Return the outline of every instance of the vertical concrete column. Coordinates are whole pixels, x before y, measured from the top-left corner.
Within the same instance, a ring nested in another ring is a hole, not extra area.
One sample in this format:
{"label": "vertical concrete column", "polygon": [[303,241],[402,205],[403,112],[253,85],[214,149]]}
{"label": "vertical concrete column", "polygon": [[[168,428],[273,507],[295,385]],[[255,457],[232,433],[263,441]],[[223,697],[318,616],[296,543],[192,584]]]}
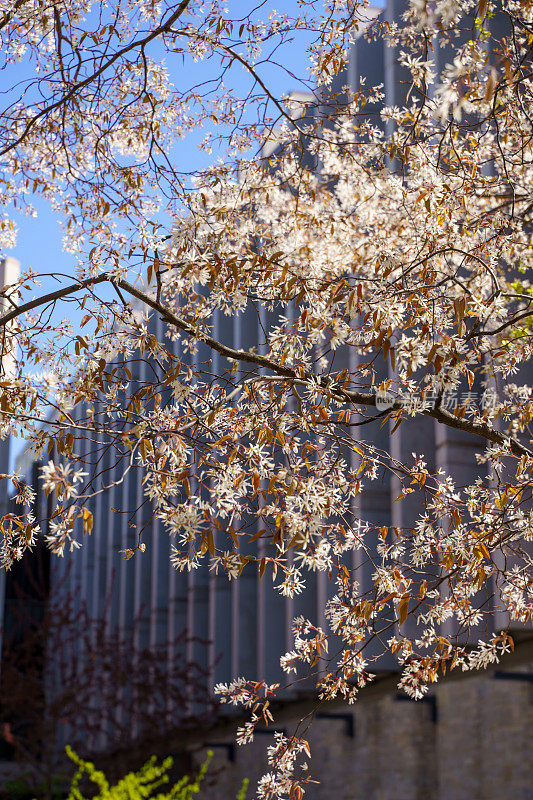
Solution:
{"label": "vertical concrete column", "polygon": [[[365,35],[365,31],[371,30],[372,21],[383,15],[383,10],[369,7],[366,11],[369,18],[369,23],[365,28],[361,27],[360,33],[350,50],[348,69],[349,86],[353,92],[364,91],[384,83],[385,55],[385,48],[381,34],[374,40]],[[379,114],[381,104],[373,103],[367,103],[355,121],[359,123],[366,121],[381,127],[382,123]]]}
{"label": "vertical concrete column", "polygon": [[114,485],[116,481],[120,481],[122,464],[121,460],[117,458],[114,446],[110,451],[108,458],[109,464],[109,470],[105,478],[106,482],[111,487],[106,491],[105,500],[105,510],[102,516],[102,532],[105,543],[105,574],[103,581],[106,588],[105,592],[108,603],[106,610],[106,630],[110,633],[117,629],[119,618],[119,579],[118,575],[120,556],[119,552],[121,548],[120,537],[120,483]]}
{"label": "vertical concrete column", "polygon": [[[390,524],[390,478],[383,469],[377,480],[371,481],[362,477],[362,488],[360,494],[352,502],[352,524],[356,527],[360,521],[377,527],[375,531],[364,534],[364,546],[353,553],[351,566],[354,576],[359,583],[361,595],[371,599],[374,591],[373,574],[379,562],[376,549],[378,527]],[[362,33],[353,45],[350,61],[350,78],[353,91],[365,91],[375,86],[383,85],[386,96],[385,103],[390,103],[394,84],[393,59],[380,34],[373,40]],[[387,425],[383,426],[381,419],[352,429],[353,442],[368,443],[387,452],[389,444],[389,431]],[[360,123],[367,122],[382,129],[383,123],[380,117],[381,103],[367,103],[355,121]],[[356,375],[359,365],[371,361],[372,354],[358,354],[354,348],[350,348],[348,365],[351,373]],[[374,365],[376,389],[388,376],[387,366],[380,355]],[[383,648],[377,641],[366,646],[368,659],[378,658]],[[350,456],[350,468],[357,472],[361,463],[360,457],[353,449]],[[387,18],[389,10],[380,11],[380,19]],[[377,415],[373,408],[365,412],[370,417]],[[380,659],[371,669],[382,668]],[[364,421],[362,416],[358,422]]]}
{"label": "vertical concrete column", "polygon": [[[278,571],[276,581],[272,581],[272,571],[268,568],[261,579],[258,571],[253,573],[257,587],[257,669],[258,677],[270,683],[280,681],[281,673],[279,658],[285,651],[287,641],[286,618],[287,598],[283,597],[275,586],[283,581],[283,573]],[[278,314],[261,305],[259,309],[258,327],[257,332],[258,352],[266,356],[269,348],[270,330],[278,324]],[[259,558],[275,555],[272,544],[268,540],[259,539],[256,551]],[[281,453],[276,456],[277,467],[284,467],[284,457]],[[256,529],[263,527],[260,519],[255,525]]]}
{"label": "vertical concrete column", "polygon": [[[243,676],[251,679],[258,674],[258,578],[256,568],[251,564],[246,566],[238,580],[233,582],[233,638],[232,673],[234,677]],[[244,313],[235,318],[234,343],[235,348],[249,349],[258,345],[258,319],[256,311],[249,303]],[[245,555],[257,555],[257,543],[249,543],[244,536],[240,543],[240,552]],[[246,367],[240,365],[236,379],[242,381],[247,377]],[[240,525],[246,524],[246,519],[240,519]]]}
{"label": "vertical concrete column", "polygon": [[[456,489],[460,491],[463,487],[472,484],[481,476],[486,476],[486,466],[479,465],[476,460],[476,453],[483,451],[483,442],[470,434],[450,428],[435,422],[436,460],[436,469],[442,469],[453,478]],[[483,622],[481,625],[465,632],[461,639],[466,642],[476,644],[479,638],[487,633]],[[451,635],[452,631],[455,626],[453,620],[447,620],[442,625],[443,635]],[[485,610],[490,611],[491,607],[486,605],[488,599],[486,593],[480,593],[479,602]]]}
{"label": "vertical concrete column", "polygon": [[[204,672],[208,672],[209,662],[209,563],[208,556],[202,559],[198,569],[191,569],[187,574],[187,631],[188,635],[187,650],[187,660],[199,666]],[[191,358],[191,366],[200,383],[204,384],[208,383],[212,368],[211,358],[212,354],[210,348],[203,343],[197,342],[195,351]],[[190,471],[191,477],[190,481],[191,491],[206,500],[206,491],[199,483],[195,464],[191,464]],[[191,707],[191,711],[200,711],[204,709]]]}
{"label": "vertical concrete column", "polygon": [[[215,683],[231,681],[232,675],[231,660],[232,652],[232,594],[234,580],[230,581],[224,573],[215,574],[212,570],[209,580],[209,671],[210,689]],[[234,347],[233,334],[234,325],[231,317],[217,310],[213,322],[214,338]],[[213,375],[218,377],[216,384],[220,391],[232,391],[223,377],[223,371],[231,365],[213,350],[212,355],[212,367]],[[214,530],[215,548],[228,551],[232,546],[227,532]]]}
{"label": "vertical concrete column", "polygon": [[[85,542],[85,547],[81,549],[83,552],[85,588],[86,586],[85,598],[89,615],[94,618],[95,612],[95,593],[97,590],[97,571],[95,562],[99,548],[97,542],[98,536],[92,534]],[[95,437],[93,435],[87,437],[86,462],[87,467],[85,470],[88,474],[88,480],[91,481],[96,467],[97,454],[95,451],[96,446],[94,441]],[[93,496],[88,503],[88,507],[93,515],[93,520],[97,519],[99,509],[99,505]],[[98,402],[93,402],[94,414],[94,419],[97,420],[98,416]],[[94,482],[90,482],[91,491],[94,491]]]}
{"label": "vertical concrete column", "polygon": [[[381,561],[377,548],[379,529],[384,526],[389,527],[391,523],[391,485],[389,472],[385,463],[378,471],[376,479],[372,480],[363,473],[361,477],[361,491],[353,502],[354,526],[360,520],[363,525],[369,525],[370,529],[363,534],[364,546],[353,553],[353,565],[354,575],[360,586],[360,594],[371,601],[375,596],[374,574]],[[388,622],[379,618],[375,620],[373,631],[374,637],[365,650],[366,657],[372,665],[371,671],[393,668],[394,664],[381,639],[385,642],[389,639],[392,632],[387,629]],[[389,425],[379,418],[353,429],[353,440],[361,444],[364,452],[366,445],[376,448],[378,452],[388,453],[390,445],[390,432]],[[388,376],[388,368],[382,356],[378,355],[374,363],[376,389]],[[367,363],[374,354],[359,355],[352,350],[351,359],[351,370],[355,373],[358,363]],[[358,470],[361,464],[361,457],[352,450],[351,466],[354,471]],[[364,412],[370,420],[379,413],[375,408],[369,408]],[[362,416],[357,422],[365,421]],[[384,629],[383,638],[380,632]]]}
{"label": "vertical concrete column", "polygon": [[[120,550],[125,551],[134,546],[135,533],[131,527],[130,515],[135,506],[135,490],[136,484],[134,471],[129,468],[129,455],[121,457],[120,466],[124,476],[117,493],[116,501],[120,510],[119,524],[120,528]],[[130,630],[133,607],[133,568],[130,562],[121,557],[117,571],[117,578],[119,585],[119,626],[122,636]],[[128,400],[124,396],[124,403]]]}
{"label": "vertical concrete column", "polygon": [[[175,659],[188,655],[185,643],[180,639],[186,630],[187,626],[187,587],[188,577],[187,573],[178,571],[170,561],[170,555],[174,540],[164,527],[160,534],[166,541],[164,547],[168,549],[168,562],[164,567],[161,562],[161,570],[165,570],[168,580],[168,597],[166,601],[168,605],[168,648],[167,648],[169,664],[173,663]],[[179,359],[183,358],[181,339],[167,340],[167,347],[172,354]],[[167,326],[163,325],[163,331]]]}
{"label": "vertical concrete column", "polygon": [[[20,271],[20,264],[16,259],[9,257],[0,261],[0,292],[9,291],[9,287],[17,281]],[[0,371],[2,376],[9,376],[14,373],[16,353],[14,349],[15,345],[10,339],[7,329],[3,345],[3,350],[0,356]],[[10,438],[0,440],[0,472],[7,474],[10,470]],[[0,481],[0,518],[8,512],[8,494],[10,490],[10,483],[5,479]],[[0,628],[4,623],[5,592],[6,586],[6,576],[5,569],[0,569]],[[4,296],[0,294],[0,313],[7,313],[8,303]],[[0,636],[0,662],[1,656],[2,640]]]}
{"label": "vertical concrete column", "polygon": [[[384,42],[384,75],[385,105],[395,105],[401,107],[407,103],[407,96],[411,83],[412,77],[410,71],[399,64],[398,60],[400,48],[388,46]],[[409,8],[409,0],[387,0],[383,18],[389,23],[402,25],[401,15]],[[392,133],[394,123],[390,120],[387,124],[387,133]]]}
{"label": "vertical concrete column", "polygon": [[[141,650],[147,647],[150,641],[151,599],[152,554],[150,544],[151,505],[147,500],[144,492],[143,479],[143,471],[136,458],[131,471],[131,478],[134,488],[134,502],[129,505],[128,510],[130,514],[134,516],[133,540],[136,546],[139,536],[142,532],[141,540],[146,546],[145,552],[136,552],[134,557],[129,564],[133,567],[134,575],[134,600],[132,622],[135,621],[135,645],[137,650]],[[132,394],[136,389],[141,388],[151,379],[152,375],[151,369],[146,360],[147,356],[143,355],[138,367],[138,373],[137,380],[132,387]],[[128,397],[127,402],[132,398]]]}
{"label": "vertical concrete column", "polygon": [[[8,257],[0,261],[0,313],[5,314],[11,306],[6,298],[9,294],[13,286],[17,283],[20,273],[20,263],[16,258]],[[10,377],[14,375],[16,364],[16,343],[13,338],[9,334],[9,325],[8,325],[0,340],[1,345],[0,356],[0,372],[1,376]],[[4,459],[6,457],[0,451],[0,458]]]}
{"label": "vertical concrete column", "polygon": [[[169,583],[170,579],[169,566],[170,553],[169,538],[156,516],[155,505],[146,498],[146,511],[150,516],[150,521],[145,536],[147,547],[151,552],[151,572],[150,583],[151,587],[150,608],[150,632],[149,643],[151,647],[159,647],[165,644],[169,637]],[[150,318],[149,325],[159,342],[164,342],[164,324],[159,315],[153,313]],[[167,400],[163,393],[162,405],[166,404]],[[165,342],[166,347],[169,342]]]}

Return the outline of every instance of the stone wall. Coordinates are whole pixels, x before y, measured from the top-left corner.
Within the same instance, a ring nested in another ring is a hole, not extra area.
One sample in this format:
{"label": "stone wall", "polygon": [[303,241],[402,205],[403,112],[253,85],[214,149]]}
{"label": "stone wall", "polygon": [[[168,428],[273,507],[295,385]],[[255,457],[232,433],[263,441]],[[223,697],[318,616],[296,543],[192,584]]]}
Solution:
{"label": "stone wall", "polygon": [[[512,674],[525,676],[523,680],[496,677],[494,671],[472,678],[446,682],[431,692],[434,701],[415,702],[392,695],[338,710],[339,716],[316,719],[307,733],[313,756],[309,772],[321,782],[308,787],[307,800],[530,800],[533,796],[533,690],[532,665],[514,670]],[[235,748],[233,764],[228,757],[232,753],[223,747],[216,747],[210,772],[215,782],[209,792],[210,800],[233,800],[245,776],[251,778],[248,800],[255,796],[255,781],[267,769],[266,748],[274,740],[270,734],[259,734],[252,745]],[[288,736],[298,722],[297,718],[284,726]],[[205,756],[205,749],[195,753],[199,760]],[[347,714],[353,716],[353,726],[346,718]]]}

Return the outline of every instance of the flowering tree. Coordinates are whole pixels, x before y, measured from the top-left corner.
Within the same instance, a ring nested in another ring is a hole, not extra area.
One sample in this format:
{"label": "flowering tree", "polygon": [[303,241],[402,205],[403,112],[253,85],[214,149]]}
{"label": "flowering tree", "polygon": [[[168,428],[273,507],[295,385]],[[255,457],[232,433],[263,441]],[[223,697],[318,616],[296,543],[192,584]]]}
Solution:
{"label": "flowering tree", "polygon": [[[78,458],[79,442],[105,437],[125,470],[140,470],[155,515],[175,539],[174,564],[184,570],[207,560],[234,579],[254,568],[287,596],[304,591],[308,571],[324,571],[335,588],[325,607],[326,628],[300,617],[294,622],[295,647],[281,658],[286,672],[311,664],[321,698],[354,697],[373,678],[367,652],[376,639],[395,653],[403,669],[399,684],[416,699],[447,669],[485,667],[514,645],[505,629],[474,645],[462,635],[496,610],[523,624],[531,619],[531,433],[533,401],[525,369],[531,354],[531,144],[533,5],[525,0],[412,2],[395,22],[369,21],[365,3],[331,1],[319,14],[313,1],[299,3],[294,17],[260,8],[237,19],[216,2],[47,3],[21,2],[0,4],[3,51],[8,62],[31,57],[40,72],[2,113],[3,204],[26,205],[32,192],[45,196],[65,217],[66,246],[78,254],[79,273],[55,292],[28,299],[39,277],[29,271],[3,294],[12,307],[2,318],[6,349],[15,337],[21,353],[16,371],[2,382],[2,431],[22,430],[37,452],[59,453],[44,470],[46,489],[57,497],[49,544],[56,554],[80,545],[75,520],[89,533],[93,522],[86,503],[101,487]],[[459,430],[479,442],[479,477],[462,485],[447,471],[430,469],[423,453],[407,457],[367,439],[365,425],[390,429],[392,444],[411,419],[433,421],[441,431]],[[401,101],[389,106],[381,84],[333,93],[332,80],[344,67],[349,43],[360,34],[393,48],[404,73]],[[269,84],[268,68],[297,33],[309,35],[313,92],[305,102],[282,98]],[[303,737],[280,738],[270,752],[272,771],[261,783],[263,795],[303,793],[307,774],[295,769],[296,758],[309,749]],[[373,481],[390,480],[398,487],[398,504],[418,499],[419,511],[406,525],[390,527],[365,517],[363,500]],[[203,148],[227,145],[227,157],[189,179],[171,140],[210,124]],[[243,680],[219,687],[224,699],[253,709],[240,741],[249,740],[276,687]],[[177,90],[163,65],[163,55],[207,62],[217,74],[204,88]],[[21,514],[4,521],[3,560],[6,567],[36,540],[36,522]],[[83,309],[82,334],[50,313],[65,299]],[[253,320],[260,335],[239,342],[227,335],[229,320]],[[242,96],[226,91],[227,73],[238,66],[250,79]],[[360,585],[361,562],[372,566],[372,591]],[[165,323],[158,337],[146,320],[149,311]],[[262,556],[241,545],[250,539],[262,540]],[[4,246],[12,242],[13,222],[5,216]],[[491,404],[474,403],[477,390],[491,393]],[[342,644],[334,656],[327,652],[332,632]],[[139,378],[139,359],[152,364]],[[175,218],[169,235],[163,215]]]}

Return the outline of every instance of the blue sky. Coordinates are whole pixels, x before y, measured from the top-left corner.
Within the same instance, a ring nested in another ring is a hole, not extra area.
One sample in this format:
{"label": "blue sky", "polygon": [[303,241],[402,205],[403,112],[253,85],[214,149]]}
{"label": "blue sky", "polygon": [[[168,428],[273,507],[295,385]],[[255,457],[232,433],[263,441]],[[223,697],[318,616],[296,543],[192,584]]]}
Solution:
{"label": "blue sky", "polygon": [[[34,197],[33,203],[38,213],[37,218],[19,217],[17,221],[19,231],[17,245],[9,254],[18,259],[24,268],[32,266],[39,273],[52,276],[57,273],[72,274],[75,266],[74,258],[62,250],[62,234],[58,219],[45,202]],[[292,90],[306,88],[300,81],[308,79],[309,62],[305,45],[313,38],[304,32],[298,32],[294,41],[276,54],[279,65],[263,68],[262,75],[278,97]],[[197,143],[206,134],[204,130],[181,141],[174,149],[172,156],[177,168],[193,171],[205,165],[209,157],[198,150]],[[181,88],[184,77],[192,83],[198,83],[212,76],[214,67],[206,62],[183,64],[181,56],[177,54],[173,62],[170,54],[166,61],[172,81]],[[275,8],[291,16],[299,13],[298,0],[284,0],[280,3],[266,1],[251,3],[247,0],[229,0],[230,13],[234,19],[249,13],[256,6],[258,18],[267,18],[270,11]],[[232,67],[226,82],[227,87],[239,93],[251,84],[249,77],[240,65],[236,64]],[[27,62],[23,63],[2,74],[3,88],[31,76]],[[51,278],[46,278],[43,283],[43,290],[52,290],[58,283]],[[383,0],[378,0],[373,6],[383,6]],[[321,5],[317,2],[317,12]]]}
{"label": "blue sky", "polygon": [[[74,258],[62,250],[62,234],[57,217],[43,200],[35,197],[32,201],[38,212],[37,218],[17,217],[18,239],[16,247],[8,253],[18,259],[23,267],[32,267],[41,274],[52,276],[57,273],[72,274],[75,267]],[[305,35],[299,33],[300,39],[284,49],[281,56],[282,68],[270,68],[266,73],[269,83],[278,96],[298,87],[298,79],[307,77],[308,60],[305,50]],[[205,134],[205,130],[183,140],[174,148],[173,157],[178,169],[183,168],[192,171],[205,165],[208,157],[198,150],[197,143]],[[176,56],[174,63],[167,56],[167,64],[171,78],[178,86],[185,70],[188,77],[193,69],[195,83],[213,74],[213,67],[205,62],[183,66],[181,56]],[[227,83],[228,88],[241,92],[248,80],[242,67],[236,64],[231,70]],[[10,71],[9,77],[5,73],[3,79],[18,80],[30,77],[29,66],[23,63]],[[230,3],[232,16],[236,17],[248,12],[252,6],[243,0],[238,0]],[[288,13],[298,8],[295,0],[286,0],[279,9]],[[58,285],[50,276],[43,281],[43,289],[51,290]],[[266,2],[264,16],[268,16],[268,9],[277,6]]]}
{"label": "blue sky", "polygon": [[[18,235],[16,247],[5,254],[18,258],[23,269],[31,267],[42,276],[41,293],[51,291],[68,281],[63,276],[74,275],[76,264],[74,257],[63,251],[60,221],[45,201],[35,197],[30,199],[37,212],[37,217],[16,216]],[[309,62],[305,47],[309,37],[303,33],[298,35],[298,40],[287,46],[278,56],[281,63],[279,67],[269,67],[261,73],[268,81],[269,88],[279,97],[294,89],[306,88],[299,82],[300,77],[306,80]],[[219,154],[208,156],[197,148],[198,143],[206,133],[205,129],[181,141],[173,150],[173,159],[178,170],[194,171],[206,165]],[[182,90],[184,79],[195,84],[212,76],[215,66],[207,62],[183,64],[181,56],[176,55],[173,63],[171,54],[165,58],[171,80]],[[34,77],[33,68],[27,63],[23,62],[3,71],[2,80],[4,92],[17,83]],[[227,88],[240,94],[249,84],[249,77],[240,65],[235,63],[225,81]],[[232,19],[250,12],[254,5],[244,0],[236,0],[230,3]],[[297,0],[285,0],[279,10],[289,14],[297,12]],[[24,441],[15,439],[12,443],[11,460],[13,466],[14,460],[24,447]],[[54,314],[58,320],[67,315],[72,319],[73,307],[68,310],[59,306]],[[277,5],[266,2],[261,17],[268,17],[269,10]]]}
{"label": "blue sky", "polygon": [[[37,211],[37,216],[33,218],[23,216],[17,217],[18,237],[16,247],[7,253],[20,261],[23,269],[30,267],[43,276],[41,292],[51,291],[59,287],[58,276],[62,284],[65,280],[64,275],[74,275],[76,263],[73,256],[63,251],[60,221],[45,202],[37,198],[31,198],[32,202]],[[274,94],[280,97],[292,90],[307,88],[299,81],[308,79],[309,61],[305,45],[312,39],[308,33],[298,31],[297,38],[275,55],[279,65],[263,67],[261,74]],[[184,65],[181,55],[176,55],[173,62],[171,53],[165,60],[171,79],[180,89],[184,88],[184,81],[197,84],[212,77],[215,66],[207,62],[193,63],[192,59]],[[208,156],[197,148],[198,143],[206,133],[205,129],[183,140],[173,149],[172,157],[177,169],[191,172],[206,165],[219,154]],[[250,84],[250,77],[239,64],[235,63],[225,80],[227,88],[241,94]],[[4,71],[2,76],[3,90],[21,80],[26,80],[34,75],[28,64],[23,62]],[[298,13],[298,0],[284,0],[283,4],[265,2],[262,10],[256,15],[266,19],[274,7],[290,15]],[[230,0],[231,15],[234,19],[249,13],[254,6],[247,0]],[[56,316],[59,320],[66,315],[66,308],[57,308]],[[15,454],[20,451],[22,443],[15,442],[13,450]]]}

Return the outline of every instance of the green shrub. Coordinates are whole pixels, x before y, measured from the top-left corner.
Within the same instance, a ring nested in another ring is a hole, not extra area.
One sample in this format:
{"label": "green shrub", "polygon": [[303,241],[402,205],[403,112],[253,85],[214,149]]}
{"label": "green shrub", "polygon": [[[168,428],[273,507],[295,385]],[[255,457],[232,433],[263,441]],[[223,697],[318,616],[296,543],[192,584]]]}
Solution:
{"label": "green shrub", "polygon": [[[158,765],[154,755],[138,772],[130,772],[115,785],[111,787],[103,772],[95,768],[94,764],[83,760],[68,746],[65,751],[78,768],[73,778],[67,800],[87,800],[81,792],[79,785],[83,778],[87,778],[99,789],[98,794],[93,796],[92,800],[190,800],[198,794],[213,754],[210,750],[195,779],[191,781],[187,775],[178,781],[167,791],[154,792],[169,783],[168,771],[172,766],[173,760],[170,756]],[[249,781],[245,778],[236,800],[245,800]]]}

